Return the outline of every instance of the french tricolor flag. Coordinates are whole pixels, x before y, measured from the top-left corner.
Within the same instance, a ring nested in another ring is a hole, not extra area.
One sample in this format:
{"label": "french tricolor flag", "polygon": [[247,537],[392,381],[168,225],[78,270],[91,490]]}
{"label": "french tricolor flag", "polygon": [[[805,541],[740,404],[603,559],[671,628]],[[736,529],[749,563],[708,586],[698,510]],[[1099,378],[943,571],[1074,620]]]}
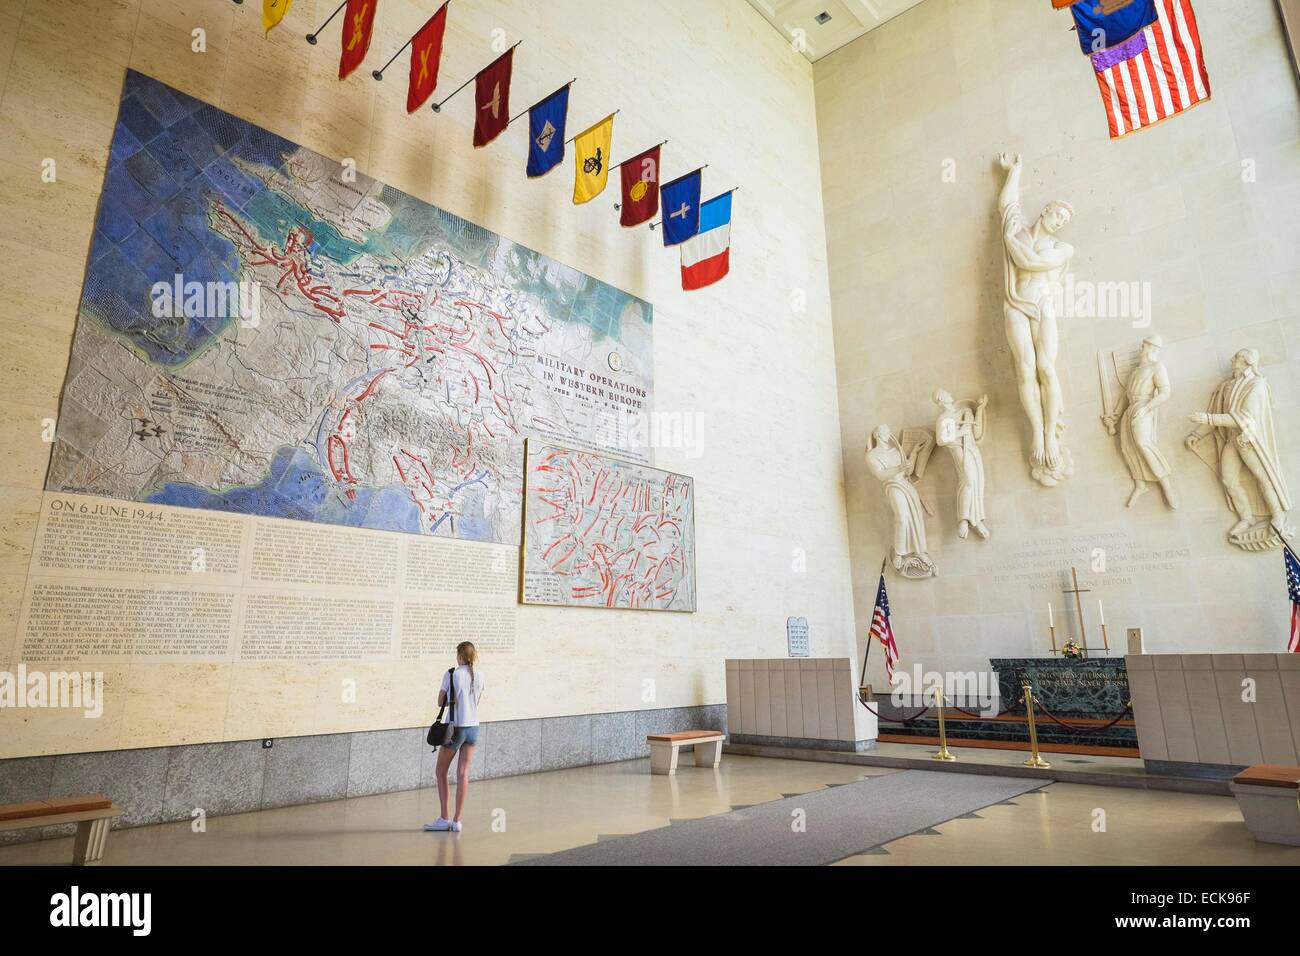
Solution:
{"label": "french tricolor flag", "polygon": [[681,245],[681,265],[683,289],[688,291],[707,287],[728,275],[729,263],[732,192],[727,192],[703,203],[700,208],[699,232]]}

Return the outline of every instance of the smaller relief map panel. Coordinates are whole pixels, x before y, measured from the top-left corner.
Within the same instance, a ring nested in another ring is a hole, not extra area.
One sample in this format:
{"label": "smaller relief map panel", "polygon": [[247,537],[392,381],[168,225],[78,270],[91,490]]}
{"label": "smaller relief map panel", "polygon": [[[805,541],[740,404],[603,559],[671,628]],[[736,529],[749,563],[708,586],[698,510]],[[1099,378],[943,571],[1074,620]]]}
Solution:
{"label": "smaller relief map panel", "polygon": [[522,603],[670,611],[696,611],[696,599],[693,479],[687,477],[585,451],[564,448],[534,438],[527,441],[522,590]]}

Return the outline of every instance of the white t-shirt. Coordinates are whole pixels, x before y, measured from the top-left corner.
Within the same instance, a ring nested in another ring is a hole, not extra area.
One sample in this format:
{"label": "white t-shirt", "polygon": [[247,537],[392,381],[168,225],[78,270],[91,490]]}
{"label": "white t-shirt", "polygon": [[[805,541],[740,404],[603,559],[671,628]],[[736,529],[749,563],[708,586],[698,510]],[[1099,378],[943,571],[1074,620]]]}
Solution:
{"label": "white t-shirt", "polygon": [[[477,707],[484,689],[484,680],[480,670],[474,669],[471,688],[471,671],[469,665],[458,665],[455,670],[455,715],[453,725],[460,727],[479,726]],[[441,690],[445,693],[449,691],[449,672],[443,672]]]}

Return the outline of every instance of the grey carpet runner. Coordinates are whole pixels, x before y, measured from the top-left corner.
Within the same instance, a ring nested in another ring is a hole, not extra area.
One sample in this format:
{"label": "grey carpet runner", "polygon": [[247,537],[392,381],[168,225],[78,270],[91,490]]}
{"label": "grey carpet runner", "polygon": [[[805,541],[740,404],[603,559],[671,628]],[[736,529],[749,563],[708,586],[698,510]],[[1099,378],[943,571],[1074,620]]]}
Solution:
{"label": "grey carpet runner", "polygon": [[[669,826],[518,861],[512,866],[565,865],[593,866],[628,865],[825,865],[1046,785],[1045,781],[936,771],[907,770],[706,817],[676,822]],[[803,832],[796,830],[797,811],[802,811]]]}

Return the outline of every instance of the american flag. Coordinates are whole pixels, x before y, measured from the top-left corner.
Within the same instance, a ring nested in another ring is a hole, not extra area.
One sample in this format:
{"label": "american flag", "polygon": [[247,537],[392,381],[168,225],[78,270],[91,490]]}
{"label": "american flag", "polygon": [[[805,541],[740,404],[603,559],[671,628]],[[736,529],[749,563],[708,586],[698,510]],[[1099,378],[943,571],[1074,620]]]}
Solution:
{"label": "american flag", "polygon": [[1092,54],[1091,58],[1108,118],[1111,138],[1117,138],[1148,127],[1209,99],[1211,91],[1191,0],[1155,0],[1158,19],[1148,27],[1116,46]]}
{"label": "american flag", "polygon": [[899,658],[890,617],[889,603],[885,585],[884,574],[880,579],[876,601],[870,628],[870,637],[880,641],[884,649],[886,666],[887,681],[892,687],[893,669]]}
{"label": "american flag", "polygon": [[1293,551],[1283,542],[1285,571],[1288,591],[1292,606],[1290,633],[1287,651],[1292,652],[1300,652],[1300,562]]}

